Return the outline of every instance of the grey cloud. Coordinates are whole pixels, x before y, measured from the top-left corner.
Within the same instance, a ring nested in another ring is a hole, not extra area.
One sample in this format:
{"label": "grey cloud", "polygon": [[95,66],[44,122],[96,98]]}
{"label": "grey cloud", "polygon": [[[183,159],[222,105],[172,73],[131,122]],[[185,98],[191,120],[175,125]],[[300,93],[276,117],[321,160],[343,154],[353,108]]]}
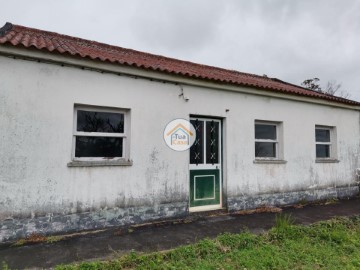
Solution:
{"label": "grey cloud", "polygon": [[1,1],[0,19],[7,21],[95,40],[120,46],[206,64],[258,74],[264,74],[294,83],[299,84],[305,79],[318,76],[325,85],[328,80],[335,79],[343,84],[343,88],[351,92],[352,98],[360,101],[360,15],[360,0],[339,1],[335,0],[304,0],[300,1],[280,0],[228,0],[224,1],[212,0],[184,0],[180,1],[158,0],[149,1],[143,0],[135,0],[131,1],[119,0],[98,1],[94,0],[32,1]]}
{"label": "grey cloud", "polygon": [[169,52],[191,53],[203,49],[203,47],[214,42],[218,31],[218,23],[221,18],[222,12],[224,8],[220,1],[215,1],[203,0],[197,1],[185,0],[183,1],[174,1],[169,5],[164,5],[164,1],[145,1],[139,4],[136,16],[132,18],[131,22],[134,32],[135,38],[149,46]]}

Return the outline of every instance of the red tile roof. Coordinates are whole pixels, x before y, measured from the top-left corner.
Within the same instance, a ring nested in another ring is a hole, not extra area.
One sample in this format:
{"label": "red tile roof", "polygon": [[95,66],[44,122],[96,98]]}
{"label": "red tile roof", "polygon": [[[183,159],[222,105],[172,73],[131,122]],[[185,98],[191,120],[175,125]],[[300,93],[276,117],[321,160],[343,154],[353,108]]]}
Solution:
{"label": "red tile roof", "polygon": [[354,105],[360,105],[358,102],[317,92],[276,79],[209,66],[147,53],[105,44],[97,42],[46,31],[6,23],[0,30],[0,44],[18,47],[36,49],[54,53],[59,53],[65,56],[87,58],[97,61],[107,62],[170,74],[186,77],[234,85],[247,86],[269,91],[294,95],[311,97],[313,98]]}

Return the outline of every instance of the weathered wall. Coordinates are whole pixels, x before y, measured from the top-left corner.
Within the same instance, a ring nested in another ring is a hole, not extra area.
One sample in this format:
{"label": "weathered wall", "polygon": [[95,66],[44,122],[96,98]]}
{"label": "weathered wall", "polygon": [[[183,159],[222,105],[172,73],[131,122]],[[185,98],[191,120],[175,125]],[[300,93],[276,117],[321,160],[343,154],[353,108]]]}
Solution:
{"label": "weathered wall", "polygon": [[[234,210],[252,206],[244,203],[245,198],[264,198],[265,203],[267,194],[280,194],[277,201],[281,202],[281,194],[309,190],[321,190],[329,188],[329,194],[337,187],[354,186],[356,178],[356,168],[360,166],[359,154],[360,120],[357,111],[299,102],[189,86],[183,86],[188,102],[179,97],[180,89],[177,85],[96,72],[67,67],[0,57],[0,229],[0,242],[35,231],[53,232],[81,228],[91,229],[98,226],[140,221],[144,219],[167,217],[186,214],[188,205],[188,152],[176,152],[167,147],[162,136],[165,125],[174,118],[189,118],[189,114],[224,117],[224,190],[228,199],[228,208]],[[66,167],[71,158],[73,123],[73,109],[75,103],[131,109],[131,136],[130,155],[134,165],[121,167]],[[282,121],[284,133],[284,157],[287,164],[254,164],[254,119]],[[315,163],[314,128],[316,124],[336,126],[339,163]],[[70,225],[66,228],[66,222],[71,219]],[[58,222],[53,222],[55,216]]]}

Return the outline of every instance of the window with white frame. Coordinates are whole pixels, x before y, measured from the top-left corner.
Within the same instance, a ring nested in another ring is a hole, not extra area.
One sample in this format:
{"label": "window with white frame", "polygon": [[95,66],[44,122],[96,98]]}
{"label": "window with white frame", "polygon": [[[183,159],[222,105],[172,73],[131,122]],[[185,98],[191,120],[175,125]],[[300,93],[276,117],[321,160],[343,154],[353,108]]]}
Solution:
{"label": "window with white frame", "polygon": [[276,122],[259,121],[255,121],[255,159],[280,159],[281,157],[280,131],[280,123]]}
{"label": "window with white frame", "polygon": [[319,159],[326,159],[335,158],[335,148],[334,141],[335,127],[317,126],[315,128],[316,151],[316,158]]}
{"label": "window with white frame", "polygon": [[110,108],[106,108],[86,106],[75,106],[74,121],[73,159],[76,160],[92,161],[107,160],[115,160],[128,159],[128,154],[129,110],[125,110]]}

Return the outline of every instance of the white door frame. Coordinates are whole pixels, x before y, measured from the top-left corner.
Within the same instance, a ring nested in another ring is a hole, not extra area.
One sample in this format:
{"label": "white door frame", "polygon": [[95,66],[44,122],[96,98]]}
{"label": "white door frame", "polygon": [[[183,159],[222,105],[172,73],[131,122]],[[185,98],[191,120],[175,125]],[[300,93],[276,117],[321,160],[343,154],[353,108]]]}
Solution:
{"label": "white door frame", "polygon": [[[222,190],[223,192],[222,181],[222,150],[223,152],[222,145],[222,120],[218,118],[212,118],[191,116],[189,120],[195,120],[197,119],[204,122],[203,142],[204,148],[204,163],[196,165],[197,164],[190,164],[190,154],[189,157],[189,170],[198,170],[215,169],[219,170],[219,191],[220,203],[216,205],[209,205],[203,206],[189,207],[189,212],[199,212],[204,211],[217,210],[222,208],[222,201],[223,197]],[[215,164],[206,164],[206,122],[212,122],[210,121],[219,122],[219,163]],[[189,179],[190,184],[191,179]]]}

